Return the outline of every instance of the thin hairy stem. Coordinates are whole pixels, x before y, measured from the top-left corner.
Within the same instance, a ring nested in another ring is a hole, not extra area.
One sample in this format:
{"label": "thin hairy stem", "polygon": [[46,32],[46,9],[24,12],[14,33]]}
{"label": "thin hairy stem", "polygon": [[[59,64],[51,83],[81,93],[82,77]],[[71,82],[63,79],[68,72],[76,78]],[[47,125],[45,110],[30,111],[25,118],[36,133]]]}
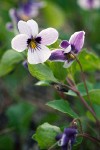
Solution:
{"label": "thin hairy stem", "polygon": [[[100,124],[100,123],[96,116],[96,115],[93,110],[85,100],[81,95],[79,91],[77,90],[75,86],[73,87],[63,84],[60,83],[53,83],[54,88],[57,90],[58,90],[62,92],[68,92],[68,89],[70,89],[77,94],[77,95],[80,99],[83,104],[91,113],[94,117],[98,124],[99,126]],[[56,88],[57,87],[56,89],[54,85],[56,84]]]}
{"label": "thin hairy stem", "polygon": [[76,92],[78,93],[76,93],[78,97],[79,97],[81,101],[84,105],[91,113],[94,117],[97,122],[98,122],[98,120],[96,116],[96,115],[93,110],[88,104],[85,100],[81,95],[79,91]]}
{"label": "thin hairy stem", "polygon": [[84,85],[84,86],[86,90],[87,96],[89,100],[91,106],[93,110],[94,111],[93,107],[92,106],[92,105],[89,94],[86,82],[83,70],[82,66],[79,60],[74,53],[71,52],[71,53],[74,57],[79,65],[81,72],[82,78]]}
{"label": "thin hairy stem", "polygon": [[75,118],[71,123],[71,126],[74,126],[75,122],[78,122],[80,127],[80,132],[83,133],[82,125],[81,122],[79,118]]}
{"label": "thin hairy stem", "polygon": [[93,142],[99,145],[100,147],[100,140],[85,133],[84,134],[80,134],[76,135],[79,136],[87,138]]}
{"label": "thin hairy stem", "polygon": [[50,150],[54,148],[54,147],[58,145],[58,142],[54,143],[48,150]]}

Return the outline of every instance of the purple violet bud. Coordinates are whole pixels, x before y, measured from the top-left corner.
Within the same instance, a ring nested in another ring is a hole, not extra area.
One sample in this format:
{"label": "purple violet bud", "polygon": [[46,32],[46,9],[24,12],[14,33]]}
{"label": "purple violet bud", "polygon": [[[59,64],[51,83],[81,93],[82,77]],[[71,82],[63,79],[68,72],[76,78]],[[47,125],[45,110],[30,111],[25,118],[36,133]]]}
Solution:
{"label": "purple violet bud", "polygon": [[80,52],[82,48],[84,43],[85,33],[84,31],[78,31],[80,32],[76,32],[72,35],[71,36],[69,40],[69,42],[72,48],[72,51],[75,53],[79,53]]}

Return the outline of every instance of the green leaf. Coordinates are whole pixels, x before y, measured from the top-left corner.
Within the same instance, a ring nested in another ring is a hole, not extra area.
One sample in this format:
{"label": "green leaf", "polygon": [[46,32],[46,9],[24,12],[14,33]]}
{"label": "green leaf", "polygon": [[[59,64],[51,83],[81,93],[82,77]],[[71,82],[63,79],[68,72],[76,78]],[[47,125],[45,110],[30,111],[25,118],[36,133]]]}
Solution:
{"label": "green leaf", "polygon": [[10,126],[15,128],[18,132],[22,132],[27,131],[27,130],[29,126],[30,121],[32,117],[34,110],[35,112],[35,107],[29,103],[25,102],[20,102],[20,103],[12,105],[12,106],[7,109],[6,113],[8,117],[9,121],[9,124]]}
{"label": "green leaf", "polygon": [[[95,104],[100,105],[100,89],[96,89],[89,91],[89,93],[91,102]],[[84,96],[85,99],[88,100],[87,96]]]}
{"label": "green leaf", "polygon": [[[100,105],[100,89],[93,89],[93,85],[91,83],[87,82],[87,85],[89,93],[90,99],[92,103]],[[81,83],[77,85],[77,89],[79,90],[81,94],[84,98],[84,99],[88,101],[88,99],[86,91],[84,87],[84,85],[85,84]],[[74,92],[70,90],[65,94],[73,96],[77,96],[75,92],[74,94]]]}
{"label": "green leaf", "polygon": [[62,40],[60,39],[59,38],[56,42],[48,46],[51,50],[52,49],[59,48],[59,46]]}
{"label": "green leaf", "polygon": [[63,66],[64,63],[60,62],[50,62],[48,63],[53,72],[54,76],[61,81],[64,80],[65,80],[65,79],[67,75],[67,71]]}
{"label": "green leaf", "polygon": [[[87,95],[86,90],[84,86],[84,83],[83,82],[76,85],[77,88],[80,92],[82,96],[83,96]],[[91,84],[91,83],[87,81],[86,84],[89,92],[90,91],[93,89],[93,84]],[[77,96],[76,93],[75,93],[71,90],[70,90],[66,93],[68,94],[66,95]]]}
{"label": "green leaf", "polygon": [[[93,105],[94,110],[98,119],[100,118],[100,106],[95,104],[96,105]],[[95,122],[96,121],[92,114],[88,111],[87,110],[87,114],[86,112],[88,118],[92,121]]]}
{"label": "green leaf", "polygon": [[50,86],[50,83],[47,81],[37,81],[39,82],[35,83],[35,85],[40,86]]}
{"label": "green leaf", "polygon": [[[48,25],[56,28],[60,28],[64,23],[64,18],[65,20],[64,14],[60,7],[49,1],[48,2],[46,6],[42,11],[43,11],[43,14],[47,25],[48,23]],[[57,19],[56,20],[55,22],[55,15],[53,14],[56,14],[56,18],[59,18]]]}
{"label": "green leaf", "polygon": [[28,64],[28,67],[31,74],[33,76],[40,80],[45,80],[49,81],[58,82],[56,78],[54,76],[51,69],[47,66],[44,64],[35,64],[37,65]]}
{"label": "green leaf", "polygon": [[82,143],[83,139],[83,137],[77,137],[76,140],[75,144],[73,146],[73,150],[78,150],[78,146]]}
{"label": "green leaf", "polygon": [[10,50],[6,51],[2,57],[0,64],[0,77],[5,75],[12,71],[14,68],[15,64],[19,63],[20,61],[24,60],[24,58],[22,54],[17,52],[13,50]]}
{"label": "green leaf", "polygon": [[[95,53],[86,51],[86,49],[83,49],[78,56],[79,59],[81,64],[82,64],[82,67],[84,71],[86,71],[99,70],[100,68],[100,59],[99,58]],[[80,71],[79,65],[78,65],[77,61],[73,61],[75,62],[71,65],[71,69],[73,74],[77,72],[75,71]]]}
{"label": "green leaf", "polygon": [[3,135],[1,136],[0,137],[0,150],[14,150],[14,141],[12,136],[10,135]]}
{"label": "green leaf", "polygon": [[50,125],[49,123],[45,123],[41,125],[37,128],[35,136],[34,134],[32,138],[36,140],[37,141],[39,146],[40,146],[41,149],[47,149],[52,146],[52,145],[56,143],[55,137],[60,133],[61,133],[61,131],[59,127]]}
{"label": "green leaf", "polygon": [[71,108],[68,102],[63,100],[53,100],[55,101],[51,101],[46,104],[47,105],[50,107],[51,107],[59,111],[67,114],[73,118],[77,118],[78,116]]}

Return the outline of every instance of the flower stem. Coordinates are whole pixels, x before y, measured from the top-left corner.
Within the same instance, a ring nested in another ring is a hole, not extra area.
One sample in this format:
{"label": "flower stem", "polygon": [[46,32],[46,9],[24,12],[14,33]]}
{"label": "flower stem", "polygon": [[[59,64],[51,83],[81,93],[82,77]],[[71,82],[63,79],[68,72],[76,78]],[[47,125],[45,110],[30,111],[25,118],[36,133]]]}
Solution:
{"label": "flower stem", "polygon": [[79,91],[77,94],[80,98],[81,100],[88,109],[92,114],[96,120],[98,127],[100,126],[100,122],[97,118],[93,107],[91,102],[88,90],[86,83],[86,82],[83,70],[82,66],[79,60],[73,52],[71,54],[73,55],[79,65],[81,72],[82,78],[84,85],[84,86],[86,90],[87,96],[89,100],[91,106],[91,108],[88,104],[83,98],[80,93]]}
{"label": "flower stem", "polygon": [[79,91],[76,92],[78,93],[76,93],[78,97],[79,97],[81,101],[84,105],[92,114],[97,122],[98,122],[98,120],[96,116],[96,115],[93,110],[88,104],[85,100],[81,95]]}
{"label": "flower stem", "polygon": [[57,147],[58,142],[54,143],[48,150],[50,150],[54,148],[56,145]]}
{"label": "flower stem", "polygon": [[[70,89],[77,94],[77,95],[80,99],[83,104],[91,113],[94,117],[97,122],[98,125],[100,125],[100,123],[96,116],[95,112],[93,110],[88,104],[85,100],[81,95],[79,91],[77,90],[75,86],[69,86],[64,84],[58,83],[53,83],[52,85],[56,84],[57,88],[55,89],[62,92],[68,92],[68,89]],[[54,86],[54,88],[55,88],[55,87]]]}
{"label": "flower stem", "polygon": [[75,123],[78,122],[80,127],[80,132],[83,133],[83,131],[81,121],[79,118],[75,118],[71,123],[71,126],[74,126]]}
{"label": "flower stem", "polygon": [[76,135],[79,136],[85,137],[92,141],[92,142],[97,143],[100,147],[100,140],[85,133],[81,134]]}
{"label": "flower stem", "polygon": [[84,86],[86,90],[87,96],[89,100],[91,107],[93,110],[94,111],[93,107],[92,106],[92,105],[89,94],[86,82],[83,70],[82,66],[79,60],[74,53],[71,52],[71,53],[74,57],[79,65],[81,72],[82,78],[84,85]]}

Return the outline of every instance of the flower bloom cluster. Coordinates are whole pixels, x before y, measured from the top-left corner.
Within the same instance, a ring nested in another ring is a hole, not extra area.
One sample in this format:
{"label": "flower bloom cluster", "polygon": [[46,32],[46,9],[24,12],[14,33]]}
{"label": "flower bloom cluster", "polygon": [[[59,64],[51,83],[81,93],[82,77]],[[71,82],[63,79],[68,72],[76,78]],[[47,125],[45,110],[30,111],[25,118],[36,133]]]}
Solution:
{"label": "flower bloom cluster", "polygon": [[63,149],[61,150],[71,150],[73,145],[74,144],[76,139],[76,135],[78,132],[76,128],[71,127],[69,128],[65,128],[63,133],[60,134],[56,136],[56,140],[58,141],[58,145]]}
{"label": "flower bloom cluster", "polygon": [[[60,44],[60,48],[51,51],[47,46],[51,45],[52,44],[57,41],[59,35],[57,30],[51,27],[43,30],[40,33],[38,30],[38,24],[33,20],[29,20],[26,22],[21,20],[21,21],[18,22],[18,27],[20,34],[16,35],[12,40],[11,44],[13,49],[19,52],[23,52],[26,49],[28,49],[28,62],[31,64],[37,64],[45,62],[46,60],[53,61],[59,61],[64,62],[64,67],[68,67],[72,64],[75,59],[74,55],[78,55],[82,48],[84,43],[85,33],[84,31],[80,31],[76,32],[70,37],[69,41],[65,40],[63,40]],[[77,127],[75,127],[64,128],[64,132],[56,136],[56,140],[58,141],[58,145],[63,149],[61,150],[71,150],[73,145],[74,144],[76,139],[76,135],[78,132],[76,128]],[[27,63],[26,60],[23,64],[27,69]]]}
{"label": "flower bloom cluster", "polygon": [[78,0],[78,3],[80,7],[86,10],[92,9],[96,9],[100,8],[100,0]]}
{"label": "flower bloom cluster", "polygon": [[18,23],[18,27],[20,34],[16,35],[12,40],[11,45],[12,43],[12,48],[17,51],[20,52],[25,51],[23,50],[28,49],[28,62],[31,64],[36,64],[45,62],[48,58],[49,61],[59,61],[64,62],[64,67],[66,68],[70,66],[73,62],[75,60],[74,55],[77,55],[81,50],[83,46],[84,42],[85,32],[83,31],[76,32],[70,37],[69,41],[65,40],[61,42],[60,47],[61,48],[57,49],[51,51],[47,46],[52,44],[57,41],[58,37],[58,32],[56,29],[52,28],[48,28],[43,30],[39,33],[38,32],[38,24],[33,20],[28,20],[27,22],[23,21],[19,21]]}

